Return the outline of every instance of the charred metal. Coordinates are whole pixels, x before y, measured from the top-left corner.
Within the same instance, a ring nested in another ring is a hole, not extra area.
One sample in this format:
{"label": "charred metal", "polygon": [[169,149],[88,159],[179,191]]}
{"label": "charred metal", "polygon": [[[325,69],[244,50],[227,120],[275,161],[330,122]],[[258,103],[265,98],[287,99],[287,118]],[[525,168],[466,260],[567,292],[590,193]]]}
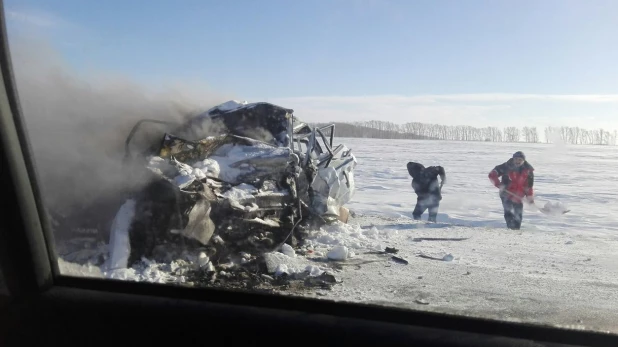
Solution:
{"label": "charred metal", "polygon": [[[132,144],[144,124],[152,122],[169,127],[165,122],[144,120],[137,123],[130,133],[126,143],[125,164],[133,169],[146,184],[143,189],[133,193],[117,214],[111,229],[109,269],[130,266],[144,258],[156,258],[160,248],[170,245],[202,250],[212,259],[222,259],[239,252],[269,252],[284,243],[295,245],[303,240],[303,231],[308,227],[339,220],[346,223],[348,214],[344,206],[354,194],[354,171],[356,159],[349,148],[342,144],[334,146],[335,125],[313,128],[295,117],[292,110],[268,103],[241,103],[230,101],[189,119],[185,124],[161,133],[158,141],[143,151],[133,153]],[[123,230],[121,219],[129,208],[133,214],[127,230]]]}

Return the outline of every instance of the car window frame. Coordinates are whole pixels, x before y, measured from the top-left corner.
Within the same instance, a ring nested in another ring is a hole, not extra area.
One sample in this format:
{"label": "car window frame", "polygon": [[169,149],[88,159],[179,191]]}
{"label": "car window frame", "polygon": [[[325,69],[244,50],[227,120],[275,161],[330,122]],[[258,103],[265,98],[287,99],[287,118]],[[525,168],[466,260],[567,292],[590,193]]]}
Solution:
{"label": "car window frame", "polygon": [[76,291],[99,292],[111,295],[139,295],[145,299],[149,297],[174,299],[179,298],[186,301],[204,302],[309,313],[425,327],[520,338],[558,343],[595,344],[617,343],[618,336],[594,331],[581,331],[537,325],[494,320],[465,316],[383,306],[340,302],[321,299],[306,298],[210,288],[188,288],[178,286],[65,276],[60,273],[50,225],[45,212],[45,208],[38,185],[37,172],[21,111],[12,66],[6,26],[4,2],[0,0],[0,77],[3,81],[0,85],[0,184],[4,192],[3,201],[4,208],[0,211],[1,221],[5,223],[0,229],[0,264],[12,299],[23,300],[46,296],[63,291],[72,293]]}

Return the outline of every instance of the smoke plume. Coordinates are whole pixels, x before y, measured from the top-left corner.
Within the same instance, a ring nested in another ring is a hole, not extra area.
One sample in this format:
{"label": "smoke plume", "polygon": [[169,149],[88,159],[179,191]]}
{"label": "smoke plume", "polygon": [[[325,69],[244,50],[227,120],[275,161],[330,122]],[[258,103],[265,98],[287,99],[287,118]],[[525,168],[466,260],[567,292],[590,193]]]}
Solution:
{"label": "smoke plume", "polygon": [[[96,201],[120,194],[129,185],[136,184],[131,179],[131,175],[122,165],[125,139],[137,121],[144,118],[180,123],[191,112],[213,106],[231,98],[210,92],[202,95],[193,90],[177,88],[166,93],[156,93],[127,78],[120,77],[101,79],[81,75],[64,61],[57,51],[44,41],[16,37],[11,40],[12,61],[22,110],[33,152],[38,175],[45,201],[57,213],[63,214],[94,205]],[[153,130],[162,130],[152,126],[147,126]]]}

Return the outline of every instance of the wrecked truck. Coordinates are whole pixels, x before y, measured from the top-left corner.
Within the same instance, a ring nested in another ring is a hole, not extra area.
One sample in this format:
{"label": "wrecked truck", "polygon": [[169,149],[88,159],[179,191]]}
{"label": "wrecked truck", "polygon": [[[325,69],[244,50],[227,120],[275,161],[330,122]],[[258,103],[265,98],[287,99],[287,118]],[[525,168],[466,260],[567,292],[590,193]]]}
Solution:
{"label": "wrecked truck", "polygon": [[156,144],[136,153],[131,148],[132,141],[145,123],[165,123],[158,121],[141,120],[131,131],[126,142],[125,162],[139,179],[148,183],[137,192],[133,193],[116,214],[110,232],[108,269],[127,268],[144,258],[153,259],[169,257],[169,246],[202,250],[212,259],[219,259],[232,252],[270,252],[285,243],[294,245],[303,238],[303,230],[309,227],[338,220],[346,222],[349,212],[344,206],[354,195],[354,171],[357,161],[351,150],[344,145],[334,145],[335,126],[312,127],[296,118],[292,110],[266,102],[252,103],[229,101],[191,118],[181,126],[162,134]]}

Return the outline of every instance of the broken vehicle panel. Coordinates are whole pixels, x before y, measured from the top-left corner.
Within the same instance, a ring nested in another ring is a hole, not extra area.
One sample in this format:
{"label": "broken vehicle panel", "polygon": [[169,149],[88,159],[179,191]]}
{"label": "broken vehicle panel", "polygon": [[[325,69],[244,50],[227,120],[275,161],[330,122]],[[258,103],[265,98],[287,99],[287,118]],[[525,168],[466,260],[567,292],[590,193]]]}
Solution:
{"label": "broken vehicle panel", "polygon": [[185,124],[163,134],[158,143],[136,156],[130,152],[132,137],[138,133],[140,123],[132,130],[126,144],[126,161],[133,170],[141,166],[144,179],[151,183],[131,196],[130,203],[118,212],[111,231],[111,253],[107,269],[129,266],[144,257],[149,258],[155,256],[158,248],[167,244],[181,245],[197,249],[204,249],[211,259],[242,250],[266,252],[285,242],[292,244],[302,239],[302,227],[296,228],[301,223],[322,223],[347,219],[347,211],[343,207],[354,195],[354,171],[356,160],[350,149],[343,145],[333,148],[334,125],[321,128],[313,128],[294,117],[292,110],[268,103],[247,104],[229,101],[194,117]]}

